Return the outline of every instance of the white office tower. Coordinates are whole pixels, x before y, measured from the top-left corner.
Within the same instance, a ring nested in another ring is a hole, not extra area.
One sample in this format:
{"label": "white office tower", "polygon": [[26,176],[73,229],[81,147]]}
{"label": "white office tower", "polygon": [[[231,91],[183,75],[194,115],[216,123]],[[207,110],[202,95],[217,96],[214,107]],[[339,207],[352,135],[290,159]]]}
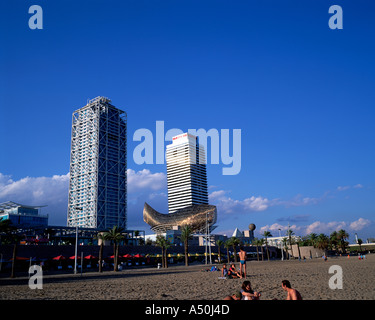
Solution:
{"label": "white office tower", "polygon": [[127,117],[125,112],[114,107],[109,99],[104,97],[98,97],[89,101],[87,105],[73,113],[72,120],[70,172],[70,180],[67,221],[67,225],[71,227],[75,226],[89,228],[108,229],[116,225],[126,229],[127,223],[127,153],[126,145]]}
{"label": "white office tower", "polygon": [[169,213],[172,213],[179,209],[187,207],[196,204],[208,204],[207,176],[206,167],[205,151],[202,145],[199,145],[198,138],[188,133],[183,134],[173,137],[172,144],[166,146],[167,177],[168,183],[168,201]]}

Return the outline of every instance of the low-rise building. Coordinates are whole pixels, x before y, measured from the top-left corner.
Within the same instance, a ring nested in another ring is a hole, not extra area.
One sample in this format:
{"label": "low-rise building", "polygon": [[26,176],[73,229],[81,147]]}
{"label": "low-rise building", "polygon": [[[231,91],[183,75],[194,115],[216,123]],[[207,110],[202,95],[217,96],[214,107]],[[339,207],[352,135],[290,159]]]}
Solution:
{"label": "low-rise building", "polygon": [[7,201],[9,202],[0,203],[0,220],[10,220],[13,226],[33,227],[38,226],[48,226],[48,214],[41,214],[41,208],[46,206],[35,206],[25,205],[17,203],[11,201]]}

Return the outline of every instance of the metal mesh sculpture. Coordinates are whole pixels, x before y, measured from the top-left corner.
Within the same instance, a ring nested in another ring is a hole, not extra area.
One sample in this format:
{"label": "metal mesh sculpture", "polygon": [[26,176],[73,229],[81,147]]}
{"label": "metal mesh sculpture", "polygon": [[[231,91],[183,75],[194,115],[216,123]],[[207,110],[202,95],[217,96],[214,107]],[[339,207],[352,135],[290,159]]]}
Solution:
{"label": "metal mesh sculpture", "polygon": [[178,226],[189,225],[194,233],[198,233],[205,232],[207,227],[210,229],[217,222],[217,211],[216,206],[203,204],[190,206],[179,210],[174,213],[166,214],[159,213],[146,203],[145,202],[143,213],[143,218],[146,223],[149,224],[153,231],[158,233],[173,229],[174,226]]}

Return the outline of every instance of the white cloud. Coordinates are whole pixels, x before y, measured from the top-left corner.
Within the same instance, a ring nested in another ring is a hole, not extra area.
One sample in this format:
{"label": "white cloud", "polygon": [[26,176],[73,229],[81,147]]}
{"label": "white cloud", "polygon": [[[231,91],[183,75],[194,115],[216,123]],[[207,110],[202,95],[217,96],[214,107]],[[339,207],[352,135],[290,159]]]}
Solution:
{"label": "white cloud", "polygon": [[154,192],[152,193],[147,193],[143,194],[137,193],[130,194],[128,198],[128,210],[127,219],[128,229],[136,229],[145,230],[147,235],[150,231],[150,226],[143,221],[143,211],[144,203],[146,202],[156,210],[162,213],[168,213],[168,204],[167,197],[166,193],[162,192]]}
{"label": "white cloud", "polygon": [[347,223],[343,221],[337,222],[338,221],[326,222],[316,221],[311,224],[307,226],[306,225],[305,234],[316,233],[322,233],[329,234],[334,231],[337,231],[341,229],[345,229],[347,227]]}
{"label": "white cloud", "polygon": [[224,199],[226,194],[228,193],[228,191],[220,190],[218,191],[213,191],[213,192],[209,194],[209,198],[210,202],[213,201],[217,200]]}
{"label": "white cloud", "polygon": [[1,173],[0,174],[0,188],[2,188],[4,186],[13,182],[13,180],[12,180],[10,175],[5,175]]}
{"label": "white cloud", "polygon": [[[359,218],[358,220],[352,222],[342,221],[332,221],[328,222],[316,221],[308,225],[301,226],[293,225],[289,227],[296,235],[300,235],[302,236],[313,233],[319,234],[322,233],[329,235],[334,231],[338,231],[341,229],[343,229],[350,233],[354,231],[358,231],[370,225],[371,221],[363,218]],[[288,226],[276,223],[272,225],[267,225],[260,228],[260,232],[269,231],[274,235],[272,236],[278,236],[278,229],[281,229],[281,234],[285,236]],[[274,233],[271,232],[274,231]]]}
{"label": "white cloud", "polygon": [[69,172],[65,175],[55,175],[51,177],[26,177],[16,181],[12,180],[11,177],[0,174],[0,201],[11,201],[33,205],[42,205],[54,202],[62,202],[65,197],[67,199],[69,182]]}
{"label": "white cloud", "polygon": [[[260,233],[263,234],[265,230],[266,231],[270,231],[272,235],[272,236],[276,237],[279,236],[279,229],[282,236],[285,235],[286,231],[288,230],[288,226],[283,225],[276,223],[275,223],[271,225],[267,225],[260,228]],[[300,227],[295,226],[297,225],[293,225],[289,228],[295,232],[300,230]]]}
{"label": "white cloud", "polygon": [[249,198],[243,200],[243,204],[245,208],[253,211],[263,211],[267,209],[270,204],[270,201],[266,198],[259,196],[257,197],[253,196]]}
{"label": "white cloud", "polygon": [[357,220],[352,222],[349,226],[352,230],[357,231],[361,230],[366,227],[370,225],[371,223],[371,221],[367,219],[361,218],[360,218]]}
{"label": "white cloud", "polygon": [[309,205],[313,205],[317,204],[323,200],[325,199],[329,192],[327,192],[322,196],[317,198],[315,197],[304,197],[300,194],[296,195],[295,197],[290,200],[285,200],[275,199],[273,202],[274,205],[283,205],[288,208],[291,207],[304,206]]}
{"label": "white cloud", "polygon": [[270,206],[270,201],[266,198],[259,196],[258,197],[252,196],[243,200],[236,200],[226,195],[230,192],[229,191],[219,190],[220,191],[215,191],[209,194],[209,202],[217,206],[219,211],[226,214],[234,213],[249,212],[257,212],[266,210]]}
{"label": "white cloud", "polygon": [[8,175],[4,175],[0,173],[0,202],[11,201],[27,205],[46,205],[47,207],[41,209],[43,214],[49,214],[49,225],[66,225],[66,217],[68,196],[69,180],[69,173],[62,175],[55,175],[51,177],[26,177],[18,180],[14,180]]}
{"label": "white cloud", "polygon": [[278,198],[270,199],[260,196],[251,196],[242,200],[233,199],[228,195],[231,191],[219,190],[213,192],[209,194],[209,202],[213,204],[218,206],[219,211],[228,214],[232,213],[251,212],[259,212],[264,211],[273,206],[280,206],[291,207],[313,205],[317,204],[326,198],[329,192],[327,192],[322,196],[318,198],[310,197],[304,197],[300,195],[295,196],[292,200],[282,200]]}
{"label": "white cloud", "polygon": [[[33,205],[41,205],[53,202],[61,202],[67,199],[69,184],[69,173],[62,175],[55,175],[51,177],[27,177],[14,181],[11,176],[0,173],[0,201],[13,201]],[[154,192],[166,188],[166,175],[163,173],[152,173],[146,169],[136,172],[131,169],[127,169],[128,187],[128,193],[135,193],[139,191]]]}
{"label": "white cloud", "polygon": [[316,221],[314,222],[308,226],[306,228],[306,234],[315,233],[324,233],[320,230],[322,223],[320,221]]}
{"label": "white cloud", "polygon": [[337,189],[339,191],[344,191],[350,189],[350,186],[338,186]]}
{"label": "white cloud", "polygon": [[344,186],[338,186],[337,189],[339,191],[343,191],[348,190],[352,188],[356,189],[360,189],[364,187],[363,186],[362,184],[355,184],[357,185],[349,186],[350,185]]}
{"label": "white cloud", "polygon": [[160,172],[158,173],[152,173],[147,168],[137,172],[131,169],[127,169],[128,192],[131,193],[139,191],[145,191],[154,190],[152,191],[160,190],[167,187],[167,179],[165,174]]}
{"label": "white cloud", "polygon": [[[43,208],[41,212],[50,214],[49,224],[54,225],[65,225],[68,199],[69,173],[62,175],[55,175],[51,177],[26,177],[14,181],[11,176],[0,173],[0,202],[12,201],[28,205],[47,205],[47,208]],[[166,174],[159,172],[153,173],[149,170],[145,169],[137,171],[128,168],[128,227],[143,226],[143,230],[148,228],[143,221],[142,216],[143,205],[146,200],[150,205],[160,212],[167,213],[168,208],[167,201],[167,179]],[[218,206],[219,214],[234,214],[239,218],[244,214],[254,212],[263,212],[273,206],[304,206],[317,204],[327,196],[327,192],[320,198],[297,196],[290,200],[270,199],[265,197],[252,195],[242,200],[232,199],[229,195],[231,191],[220,190],[209,193],[209,202]],[[325,222],[315,221],[309,225],[301,226],[292,225],[291,229],[295,232],[304,235],[312,232],[329,234],[333,231],[343,229],[349,231],[358,231],[370,225],[371,221],[360,217],[358,220],[350,222],[340,221]],[[261,231],[267,230],[273,232],[274,236],[278,236],[278,228],[285,234],[286,226],[276,223],[260,227]],[[351,187],[358,189],[363,187],[360,183]]]}
{"label": "white cloud", "polygon": [[[70,177],[69,173],[62,175],[55,175],[51,177],[27,177],[17,180],[13,180],[11,176],[0,173],[0,202],[11,201],[27,205],[45,205],[48,207],[42,209],[42,214],[49,214],[49,225],[66,225],[66,218],[68,201],[69,179]],[[155,202],[161,207],[163,202],[167,203],[165,190],[166,186],[166,175],[163,173],[153,173],[145,169],[137,172],[131,169],[127,169],[128,179],[128,219],[131,221],[142,220],[143,201],[150,200]]]}

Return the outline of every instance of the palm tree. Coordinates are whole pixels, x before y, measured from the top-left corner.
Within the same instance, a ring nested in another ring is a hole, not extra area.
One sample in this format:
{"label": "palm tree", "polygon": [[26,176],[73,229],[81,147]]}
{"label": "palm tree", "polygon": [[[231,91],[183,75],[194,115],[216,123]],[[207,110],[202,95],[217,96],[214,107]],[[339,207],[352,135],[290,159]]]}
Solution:
{"label": "palm tree", "polygon": [[290,255],[288,249],[288,244],[287,246],[288,242],[288,238],[284,237],[282,240],[283,246],[283,251],[284,249],[288,256],[288,259],[290,259]]}
{"label": "palm tree", "polygon": [[238,257],[236,247],[240,245],[241,243],[241,241],[236,237],[232,237],[232,244],[235,258],[235,262],[238,262]]}
{"label": "palm tree", "polygon": [[267,240],[268,237],[272,237],[272,234],[268,231],[264,231],[263,235],[265,238],[266,249],[268,260],[268,261],[270,260],[269,257],[268,243]]}
{"label": "palm tree", "polygon": [[14,278],[15,276],[15,269],[17,253],[18,248],[17,244],[17,240],[16,240],[13,246],[12,264],[11,273],[11,278]]}
{"label": "palm tree", "polygon": [[329,245],[330,239],[329,241],[329,237],[322,233],[318,235],[317,238],[316,244],[317,248],[321,249],[325,251],[326,251]]}
{"label": "palm tree", "polygon": [[156,245],[162,248],[162,267],[164,268],[168,268],[167,257],[167,249],[171,246],[170,241],[165,238],[165,237],[161,235],[157,235],[156,240]]}
{"label": "palm tree", "polygon": [[230,262],[230,258],[229,249],[231,246],[231,242],[229,238],[224,244],[224,246],[227,250],[227,261],[228,265]]}
{"label": "palm tree", "polygon": [[233,249],[234,258],[235,262],[239,261],[237,260],[237,256],[236,245],[237,247],[240,243],[240,240],[236,237],[231,237],[229,240],[229,242]]}
{"label": "palm tree", "polygon": [[192,229],[189,225],[185,225],[181,227],[181,234],[180,238],[183,243],[184,241],[185,257],[185,266],[188,266],[188,240],[192,238]]}
{"label": "palm tree", "polygon": [[263,238],[259,240],[259,244],[261,248],[262,257],[262,261],[264,261],[264,253],[263,249],[264,239]]}
{"label": "palm tree", "polygon": [[165,251],[165,237],[161,235],[157,235],[156,240],[156,245],[160,247],[161,247],[162,251],[162,266],[164,269],[165,265],[164,257]]}
{"label": "palm tree", "polygon": [[300,247],[301,241],[296,241],[297,248],[299,260],[301,260]]}
{"label": "palm tree", "polygon": [[294,235],[294,232],[289,228],[286,233],[287,233],[288,238],[289,240],[289,244],[291,251],[291,256],[294,257],[293,253],[292,242],[292,235]]}
{"label": "palm tree", "polygon": [[252,244],[256,246],[257,260],[258,262],[259,260],[259,251],[258,247],[260,243],[259,239],[258,238],[254,238],[252,241]]}
{"label": "palm tree", "polygon": [[172,247],[171,246],[171,242],[167,239],[165,239],[165,242],[164,247],[165,245],[164,259],[165,263],[164,261],[165,268],[168,268],[167,253],[168,248]]}
{"label": "palm tree", "polygon": [[308,238],[309,245],[314,246],[315,248],[316,244],[317,238],[318,237],[316,233],[312,233],[310,234],[309,234],[307,238]]}
{"label": "palm tree", "polygon": [[339,237],[337,232],[335,231],[331,233],[329,239],[329,244],[332,250],[334,248],[337,252],[339,248],[339,240],[338,236]]}
{"label": "palm tree", "polygon": [[[0,246],[5,238],[5,243],[6,241],[8,245],[11,241],[12,242],[13,235],[13,231],[17,229],[12,225],[12,221],[8,219],[4,219],[0,220]],[[5,237],[3,238],[2,236],[4,235]]]}
{"label": "palm tree", "polygon": [[153,243],[152,239],[148,238],[145,242],[146,247],[147,246],[149,246],[153,245],[154,241]]}
{"label": "palm tree", "polygon": [[99,272],[102,272],[102,262],[103,248],[104,244],[103,242],[104,238],[104,234],[100,232],[94,236],[94,239],[100,242],[99,253]]}
{"label": "palm tree", "polygon": [[118,264],[117,266],[118,258],[118,252],[119,242],[124,239],[124,237],[122,233],[124,232],[124,229],[122,227],[114,226],[113,228],[104,233],[104,238],[105,240],[109,240],[113,242],[114,256],[114,271],[118,271]]}
{"label": "palm tree", "polygon": [[13,227],[11,220],[7,219],[8,220],[0,220],[0,235],[4,233],[5,233],[6,238],[6,242],[11,243],[13,243],[13,255],[11,271],[11,278],[14,278],[15,276],[16,257],[18,248],[17,243],[18,243],[20,239],[18,235],[13,232],[17,229],[14,225]]}
{"label": "palm tree", "polygon": [[348,244],[345,240],[349,238],[349,234],[344,230],[343,229],[339,230],[337,234],[338,236],[339,243],[340,245],[341,251],[343,254],[346,249],[347,244]]}
{"label": "palm tree", "polygon": [[224,241],[220,240],[217,240],[216,243],[218,247],[218,258],[220,264],[221,262],[221,246],[225,245],[224,244]]}
{"label": "palm tree", "polygon": [[299,242],[300,246],[308,246],[310,245],[310,241],[308,237],[308,235],[307,235],[303,237],[302,237]]}
{"label": "palm tree", "polygon": [[362,252],[362,250],[361,246],[363,242],[362,239],[358,239],[357,242],[359,246],[359,251]]}

